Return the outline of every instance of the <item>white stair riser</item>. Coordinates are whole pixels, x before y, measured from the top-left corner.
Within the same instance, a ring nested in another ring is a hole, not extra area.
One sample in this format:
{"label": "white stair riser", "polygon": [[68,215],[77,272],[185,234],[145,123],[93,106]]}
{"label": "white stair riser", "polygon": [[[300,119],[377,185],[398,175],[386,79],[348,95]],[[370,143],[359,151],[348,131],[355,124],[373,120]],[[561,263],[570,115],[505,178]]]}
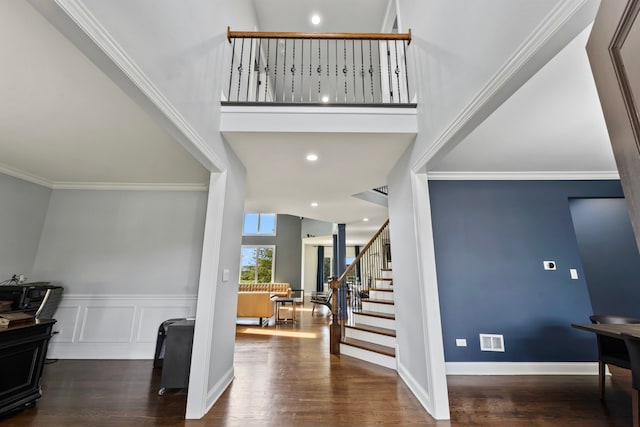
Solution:
{"label": "white stair riser", "polygon": [[387,278],[392,279],[392,271],[381,271],[381,277],[383,278]]}
{"label": "white stair riser", "polygon": [[395,370],[396,370],[396,362],[395,358],[390,356],[384,355],[344,344],[340,344],[340,354],[343,355],[349,356],[372,363]]}
{"label": "white stair riser", "polygon": [[390,269],[392,269],[392,262],[388,262],[387,264],[387,268]]}
{"label": "white stair riser", "polygon": [[362,301],[362,311],[369,311],[378,312],[382,313],[395,314],[395,309],[394,305],[381,303]]}
{"label": "white stair riser", "polygon": [[388,319],[372,316],[361,315],[356,313],[353,314],[355,323],[359,323],[360,324],[373,326],[386,328],[395,330],[395,319]]}
{"label": "white stair riser", "polygon": [[384,289],[393,289],[393,287],[388,280],[376,280],[375,283],[376,283],[375,287],[377,288]]}
{"label": "white stair riser", "polygon": [[345,328],[345,336],[348,338],[352,338],[368,342],[390,347],[395,349],[396,343],[395,337],[380,334],[373,332],[350,328]]}
{"label": "white stair riser", "polygon": [[372,290],[370,290],[369,293],[370,298],[373,299],[388,301],[394,301],[394,296],[393,292],[384,292]]}

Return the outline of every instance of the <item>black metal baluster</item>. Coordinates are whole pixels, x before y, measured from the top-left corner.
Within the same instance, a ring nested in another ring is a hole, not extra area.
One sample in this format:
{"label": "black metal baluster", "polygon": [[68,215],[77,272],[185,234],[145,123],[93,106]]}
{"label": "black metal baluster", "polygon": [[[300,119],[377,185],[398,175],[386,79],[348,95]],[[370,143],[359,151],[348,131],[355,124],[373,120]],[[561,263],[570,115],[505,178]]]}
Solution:
{"label": "black metal baluster", "polygon": [[354,103],[357,103],[356,94],[356,87],[357,89],[356,80],[356,74],[355,53],[355,42],[352,38],[352,65],[353,71],[352,69],[353,79],[353,99]]}
{"label": "black metal baluster", "polygon": [[251,84],[250,83],[250,79],[251,77],[254,64],[252,60],[253,44],[253,39],[254,38],[250,39],[249,58],[248,68],[247,79],[247,85],[246,96],[245,101],[249,101],[249,92]]}
{"label": "black metal baluster", "polygon": [[269,70],[269,65],[270,45],[270,39],[267,39],[267,46],[266,63],[264,71],[265,71],[265,95],[264,102],[268,102],[268,88],[269,74],[268,76]]}
{"label": "black metal baluster", "polygon": [[370,81],[371,89],[372,103],[375,103],[374,89],[373,76],[372,55],[372,47],[371,40],[369,40],[369,69]]}
{"label": "black metal baluster", "polygon": [[398,57],[397,40],[394,40],[395,57],[396,63],[395,74],[396,74],[398,94],[398,103],[402,102],[401,98],[400,81],[400,71]]}
{"label": "black metal baluster", "polygon": [[364,63],[363,42],[364,41],[360,40],[361,60],[361,70],[362,90],[363,99],[362,102],[366,104],[365,88],[364,67]]}
{"label": "black metal baluster", "polygon": [[237,69],[239,74],[238,77],[237,97],[236,101],[240,101],[239,96],[241,86],[242,76],[243,67],[242,63],[244,58],[244,40],[246,39],[242,39],[241,51],[240,60],[240,64]]}
{"label": "black metal baluster", "polygon": [[285,102],[286,98],[286,83],[287,67],[286,63],[287,59],[287,43],[288,39],[284,39],[284,44],[285,48],[284,48],[283,69],[283,85],[282,90],[283,88],[282,97],[282,102]]}
{"label": "black metal baluster", "polygon": [[279,47],[279,43],[280,39],[276,39],[275,48],[275,55],[274,74],[274,78],[273,91],[274,93],[272,97],[272,102],[277,102],[277,75],[278,65]]}
{"label": "black metal baluster", "polygon": [[378,69],[380,92],[380,103],[382,104],[384,101],[383,97],[382,78],[382,72],[381,53],[381,49],[380,40],[378,40],[377,43],[378,47],[377,52],[378,59],[377,63],[378,65]]}
{"label": "black metal baluster", "polygon": [[336,58],[335,65],[335,77],[336,75],[335,84],[335,99],[334,97],[336,104],[338,101],[338,41],[336,38],[335,43],[335,60]]}
{"label": "black metal baluster", "polygon": [[330,57],[329,46],[329,41],[327,38],[326,43],[326,56],[327,62],[326,66],[327,74],[327,98],[329,98],[330,90],[330,60],[329,55]]}
{"label": "black metal baluster", "polygon": [[295,73],[296,69],[295,64],[295,53],[296,41],[297,40],[293,39],[292,65],[291,70],[292,77],[291,88],[291,100],[293,103],[294,99],[294,93]]}
{"label": "black metal baluster", "polygon": [[318,78],[318,100],[321,100],[321,75],[322,71],[321,60],[321,42],[319,39],[318,44],[318,66],[316,72],[317,70]]}
{"label": "black metal baluster", "polygon": [[235,46],[236,40],[234,37],[232,47],[232,57],[230,73],[229,85],[227,101],[231,101],[230,95],[231,91],[233,75],[233,71],[235,58]]}
{"label": "black metal baluster", "polygon": [[393,85],[391,67],[391,58],[389,46],[389,40],[386,40],[387,62],[388,75],[388,79],[390,98],[390,103],[393,103],[394,98],[393,95]]}
{"label": "black metal baluster", "polygon": [[311,102],[312,96],[312,68],[313,48],[313,39],[310,39],[310,43],[309,54],[310,58],[309,65],[309,90],[307,102]]}
{"label": "black metal baluster", "polygon": [[346,41],[347,40],[343,39],[343,61],[344,59],[343,66],[343,70],[342,70],[344,77],[344,95],[345,93],[344,99],[345,104],[347,101],[347,76],[348,70],[346,66],[347,61],[346,56]]}
{"label": "black metal baluster", "polygon": [[404,40],[403,43],[403,50],[405,69],[405,78],[407,97],[407,103],[411,102],[410,101],[410,98],[408,73],[407,60],[406,51],[407,43],[406,45]]}
{"label": "black metal baluster", "polygon": [[261,81],[260,70],[261,48],[261,39],[258,39],[257,42],[258,46],[257,51],[257,60],[256,67],[255,71],[257,72],[257,78],[256,89],[255,102],[259,102],[259,92]]}
{"label": "black metal baluster", "polygon": [[302,39],[301,50],[301,64],[300,69],[301,73],[300,84],[300,93],[301,97],[300,98],[300,102],[303,102],[304,87],[303,83],[304,71],[304,47],[306,40],[307,39]]}

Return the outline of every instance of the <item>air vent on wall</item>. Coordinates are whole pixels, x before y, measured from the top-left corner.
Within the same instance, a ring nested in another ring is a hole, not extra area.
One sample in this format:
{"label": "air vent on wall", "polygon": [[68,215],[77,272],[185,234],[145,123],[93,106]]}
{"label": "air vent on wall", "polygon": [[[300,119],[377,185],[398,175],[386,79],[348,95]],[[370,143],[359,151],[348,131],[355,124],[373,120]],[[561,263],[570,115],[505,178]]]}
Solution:
{"label": "air vent on wall", "polygon": [[504,346],[504,342],[503,335],[495,334],[480,334],[480,343],[481,351],[486,351],[503,352],[505,351]]}

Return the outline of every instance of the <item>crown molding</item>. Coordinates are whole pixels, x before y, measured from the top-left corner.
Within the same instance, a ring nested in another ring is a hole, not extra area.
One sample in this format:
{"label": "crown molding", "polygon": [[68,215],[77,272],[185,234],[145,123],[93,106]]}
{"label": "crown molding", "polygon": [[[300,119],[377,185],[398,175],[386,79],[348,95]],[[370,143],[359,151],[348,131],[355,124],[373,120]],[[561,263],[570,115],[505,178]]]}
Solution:
{"label": "crown molding", "polygon": [[208,191],[208,185],[196,183],[137,183],[89,182],[75,182],[53,181],[44,178],[6,165],[0,164],[0,173],[54,190],[62,189],[79,190],[105,190],[128,191]]}
{"label": "crown molding", "polygon": [[[84,4],[81,0],[54,0],[59,7],[94,44],[107,56],[132,84],[140,90],[147,98],[182,135],[200,155],[195,157],[203,159],[214,168],[220,171],[227,169],[227,163],[215,153],[198,133],[180,113],[171,102],[155,85],[148,76],[144,73]],[[193,150],[185,147],[193,155]]]}
{"label": "crown molding", "polygon": [[53,182],[42,177],[2,164],[0,164],[0,173],[29,182],[45,187],[49,188],[53,188]]}
{"label": "crown molding", "polygon": [[426,173],[429,180],[511,180],[515,181],[522,180],[619,180],[619,175],[617,171],[528,171],[524,172],[512,171],[505,172],[499,171],[466,171],[462,172],[450,171],[435,171]]}
{"label": "crown molding", "polygon": [[121,183],[99,182],[61,182],[53,182],[52,187],[55,190],[104,190],[127,191],[208,191],[208,186],[204,184],[184,184],[162,183]]}
{"label": "crown molding", "polygon": [[[458,143],[487,117],[510,95],[516,91],[531,76],[522,76],[529,71],[537,55],[557,36],[562,33],[563,28],[574,18],[582,18],[582,14],[589,11],[589,7],[594,7],[594,2],[590,0],[561,0],[541,23],[521,45],[470,102],[435,140],[426,151],[416,158],[411,167],[412,171],[419,171],[427,165],[438,153],[446,145],[458,137]],[[512,90],[507,90],[512,86]]]}

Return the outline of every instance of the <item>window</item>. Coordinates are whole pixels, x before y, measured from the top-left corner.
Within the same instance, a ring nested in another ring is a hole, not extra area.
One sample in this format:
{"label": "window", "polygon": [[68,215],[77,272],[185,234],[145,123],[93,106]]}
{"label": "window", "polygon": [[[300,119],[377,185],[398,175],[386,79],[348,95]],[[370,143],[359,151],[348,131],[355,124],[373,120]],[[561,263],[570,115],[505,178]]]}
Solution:
{"label": "window", "polygon": [[243,235],[276,235],[276,214],[272,213],[245,213],[244,218]]}
{"label": "window", "polygon": [[273,282],[274,268],[274,258],[275,246],[243,246],[241,255],[240,278],[240,283],[269,283]]}

